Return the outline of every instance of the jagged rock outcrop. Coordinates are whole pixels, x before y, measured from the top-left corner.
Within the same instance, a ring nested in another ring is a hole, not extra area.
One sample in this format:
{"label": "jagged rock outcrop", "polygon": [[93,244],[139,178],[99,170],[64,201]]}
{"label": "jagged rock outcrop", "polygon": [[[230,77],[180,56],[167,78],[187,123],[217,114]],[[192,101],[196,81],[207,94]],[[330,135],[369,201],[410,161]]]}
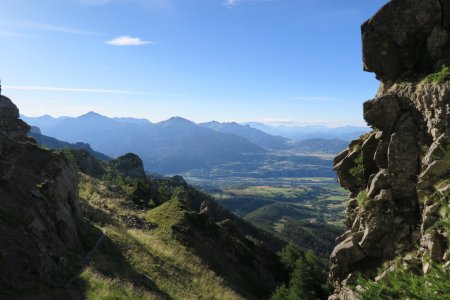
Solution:
{"label": "jagged rock outcrop", "polygon": [[142,159],[138,156],[132,153],[129,153],[119,157],[115,160],[110,161],[111,166],[121,172],[126,176],[133,177],[145,177],[145,174],[144,167]]}
{"label": "jagged rock outcrop", "polygon": [[356,299],[356,294],[351,289],[358,274],[370,279],[379,280],[389,269],[380,275],[378,270],[384,262],[400,256],[405,265],[426,273],[429,268],[428,259],[449,265],[450,257],[448,247],[449,229],[440,221],[449,219],[450,167],[450,81],[434,82],[424,79],[426,75],[441,69],[442,65],[450,61],[450,42],[447,37],[450,32],[450,4],[444,1],[392,0],[362,26],[364,69],[375,73],[382,82],[376,98],[365,102],[363,107],[364,117],[373,130],[370,134],[352,142],[348,149],[336,157],[334,162],[340,183],[350,191],[347,207],[346,224],[350,230],[337,239],[337,245],[331,256],[330,280],[336,289],[331,299]]}
{"label": "jagged rock outcrop", "polygon": [[449,37],[450,21],[450,3],[445,0],[408,0],[392,0],[387,4],[362,26],[363,51],[364,69],[375,73],[382,82],[394,81],[403,75],[422,74],[441,67],[441,65],[450,62],[450,41]]}
{"label": "jagged rock outcrop", "polygon": [[79,206],[76,173],[70,166],[69,162],[61,155],[38,147],[27,138],[27,133],[30,127],[19,119],[19,112],[16,106],[6,97],[0,95],[0,246],[0,294],[31,289],[38,285],[55,283],[52,277],[58,269],[64,268],[68,260],[69,252],[74,253],[81,252],[81,244],[78,236],[77,221],[79,214]]}

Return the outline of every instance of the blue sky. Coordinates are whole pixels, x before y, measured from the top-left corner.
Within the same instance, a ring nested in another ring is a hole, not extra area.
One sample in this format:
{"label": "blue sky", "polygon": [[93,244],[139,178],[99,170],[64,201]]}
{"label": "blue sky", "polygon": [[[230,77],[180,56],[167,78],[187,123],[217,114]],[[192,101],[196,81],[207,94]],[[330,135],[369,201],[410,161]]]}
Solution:
{"label": "blue sky", "polygon": [[174,116],[180,116],[199,122],[212,120],[225,121],[258,121],[277,124],[362,124],[362,102],[375,96],[378,84],[373,75],[362,71],[360,25],[388,0],[344,0],[340,1],[320,0],[36,0],[3,0],[0,12],[0,77],[3,82],[3,93],[12,98],[24,115],[34,116],[49,114],[55,116],[67,115],[76,116],[92,110],[108,116],[132,116],[158,121]]}

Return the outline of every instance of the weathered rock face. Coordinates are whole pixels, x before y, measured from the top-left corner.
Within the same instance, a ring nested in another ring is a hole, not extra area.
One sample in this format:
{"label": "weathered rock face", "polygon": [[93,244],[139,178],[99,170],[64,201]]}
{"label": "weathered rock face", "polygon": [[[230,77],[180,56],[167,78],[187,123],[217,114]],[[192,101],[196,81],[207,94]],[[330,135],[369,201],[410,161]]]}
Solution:
{"label": "weathered rock face", "polygon": [[445,0],[408,0],[392,0],[387,4],[362,26],[364,65],[365,70],[376,73],[377,78],[384,82],[394,81],[403,75],[420,74],[431,71],[450,61],[450,41],[449,37],[450,21],[450,3]]}
{"label": "weathered rock face", "polygon": [[19,119],[19,113],[17,107],[6,97],[0,95],[0,246],[0,291],[5,292],[30,288],[37,284],[47,283],[52,280],[51,276],[57,270],[64,267],[69,252],[81,252],[81,247],[76,226],[79,210],[77,183],[76,174],[71,168],[67,160],[61,155],[39,148],[28,140],[26,135],[30,127]]}
{"label": "weathered rock face", "polygon": [[428,74],[450,60],[449,44],[447,38],[450,28],[450,4],[446,1],[392,0],[362,27],[365,69],[376,73],[382,83],[377,97],[364,103],[364,118],[373,129],[372,133],[352,142],[348,149],[339,155],[334,162],[340,183],[350,191],[346,223],[349,229],[345,234],[337,239],[337,245],[331,257],[330,281],[335,285],[335,294],[332,298],[351,299],[355,296],[348,285],[358,273],[372,280],[383,276],[377,273],[382,263],[401,256],[406,266],[426,272],[430,265],[426,262],[429,257],[436,262],[445,264],[450,260],[448,240],[450,228],[438,225],[449,219],[450,168],[450,81],[434,84],[420,81],[419,77]]}

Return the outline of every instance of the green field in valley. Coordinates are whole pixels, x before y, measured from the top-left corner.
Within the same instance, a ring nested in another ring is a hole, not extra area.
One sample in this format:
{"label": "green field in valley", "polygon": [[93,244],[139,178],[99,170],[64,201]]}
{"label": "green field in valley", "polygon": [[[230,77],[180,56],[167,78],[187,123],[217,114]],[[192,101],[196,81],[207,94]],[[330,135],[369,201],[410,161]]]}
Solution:
{"label": "green field in valley", "polygon": [[292,242],[305,249],[313,249],[316,253],[325,258],[329,256],[334,246],[335,238],[344,231],[344,220],[347,192],[338,185],[331,167],[331,161],[332,155],[300,154],[290,155],[284,151],[280,153],[273,153],[273,158],[260,162],[250,162],[246,165],[221,165],[208,169],[190,171],[182,175],[187,181],[213,195],[221,205],[236,214],[279,237]]}

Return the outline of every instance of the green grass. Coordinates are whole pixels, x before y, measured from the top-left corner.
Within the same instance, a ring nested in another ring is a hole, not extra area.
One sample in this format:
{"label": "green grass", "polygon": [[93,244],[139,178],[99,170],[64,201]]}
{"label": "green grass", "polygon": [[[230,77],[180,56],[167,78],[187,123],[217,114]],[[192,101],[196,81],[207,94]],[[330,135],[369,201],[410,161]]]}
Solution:
{"label": "green grass", "polygon": [[308,207],[285,203],[276,202],[275,204],[265,206],[256,210],[245,216],[246,220],[252,221],[258,223],[258,221],[263,220],[273,221],[275,223],[285,217],[293,218],[299,220],[314,219],[316,218],[316,214],[314,210]]}
{"label": "green grass", "polygon": [[157,223],[159,227],[165,229],[163,230],[171,229],[174,225],[182,223],[186,216],[186,212],[183,208],[182,204],[176,196],[174,198],[151,210],[146,214],[146,220]]}
{"label": "green grass", "polygon": [[[224,207],[242,216],[247,220],[283,239],[295,242],[297,246],[306,249],[313,249],[322,257],[328,258],[334,245],[335,237],[342,233],[346,202],[348,192],[333,182],[333,184],[295,184],[270,186],[269,183],[252,187],[245,187],[222,190],[214,190],[217,198]],[[278,193],[283,193],[283,199]]]}
{"label": "green grass", "polygon": [[[92,223],[106,231],[106,240],[95,254],[88,268],[82,273],[81,277],[76,283],[88,300],[109,299],[242,299],[241,292],[234,284],[213,269],[203,256],[185,243],[186,238],[185,234],[178,231],[190,228],[188,232],[194,232],[189,222],[192,215],[186,208],[186,192],[179,189],[172,189],[172,195],[170,199],[157,207],[147,211],[134,208],[126,197],[126,191],[111,191],[104,182],[85,176],[80,177],[80,191],[84,214]],[[129,227],[122,221],[121,216],[135,216],[157,225],[153,230],[143,230]],[[197,240],[209,241],[212,237],[207,237],[208,232],[197,233]],[[227,256],[216,249],[214,253],[223,257]],[[223,264],[228,263],[225,257]],[[246,288],[244,284],[238,288]]]}
{"label": "green grass", "polygon": [[84,287],[85,294],[88,300],[105,299],[162,299],[168,297],[178,299],[240,299],[241,297],[237,294],[198,257],[187,248],[173,239],[169,239],[164,231],[151,232],[115,227],[107,227],[108,242],[94,257],[90,267],[84,271],[79,284]]}
{"label": "green grass", "polygon": [[365,204],[368,198],[367,194],[367,190],[363,189],[365,190],[360,191],[358,195],[357,196],[357,200],[358,204],[360,207],[364,207]]}
{"label": "green grass", "polygon": [[300,198],[306,194],[311,189],[307,187],[285,187],[263,186],[252,186],[242,189],[231,189],[226,192],[231,193],[237,196],[249,196],[266,198],[282,200],[296,199]]}
{"label": "green grass", "polygon": [[332,195],[334,196],[330,196],[325,199],[325,200],[332,201],[344,201],[346,200],[346,196],[342,195]]}
{"label": "green grass", "polygon": [[445,300],[450,299],[450,273],[443,271],[440,266],[434,266],[429,273],[425,275],[415,275],[408,271],[401,269],[388,273],[382,280],[376,283],[369,280],[361,279],[358,280],[358,284],[362,286],[365,291],[360,293],[361,298],[365,300],[380,299],[424,299]]}
{"label": "green grass", "polygon": [[444,82],[450,79],[450,67],[448,67],[445,65],[443,65],[440,71],[429,75],[425,77],[424,82],[424,83],[428,83],[439,84]]}
{"label": "green grass", "polygon": [[91,300],[127,299],[132,300],[141,300],[158,299],[161,297],[137,287],[130,282],[126,282],[115,279],[112,279],[105,276],[96,271],[93,267],[88,267],[81,276],[81,280],[85,282],[86,286],[85,287],[87,292],[85,298]]}

